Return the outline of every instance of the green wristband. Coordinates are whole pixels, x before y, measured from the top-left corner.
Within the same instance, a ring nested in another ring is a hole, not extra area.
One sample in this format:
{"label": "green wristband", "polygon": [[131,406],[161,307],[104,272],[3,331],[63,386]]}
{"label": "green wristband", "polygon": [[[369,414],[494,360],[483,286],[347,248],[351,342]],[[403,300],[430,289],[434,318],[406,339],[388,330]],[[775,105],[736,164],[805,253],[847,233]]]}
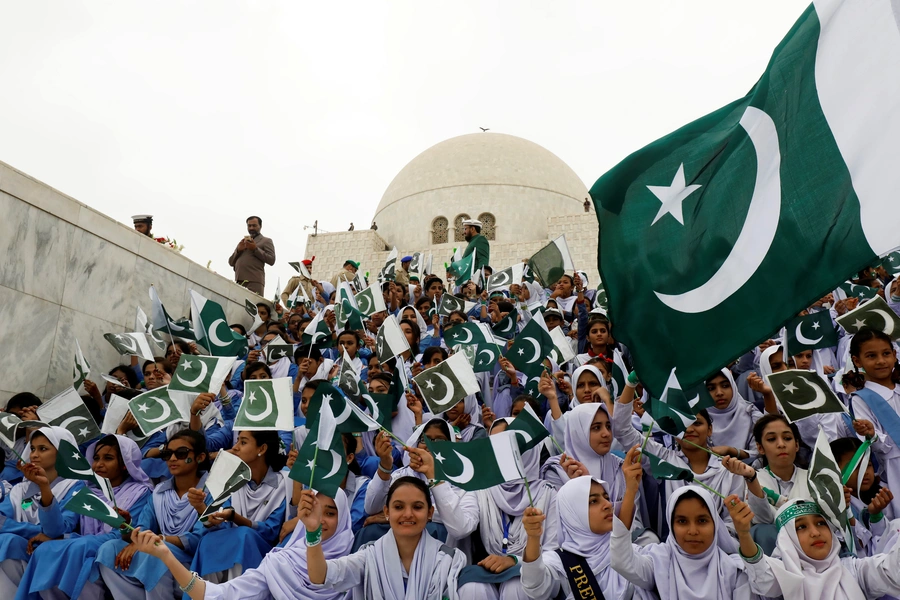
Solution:
{"label": "green wristband", "polygon": [[316,546],[320,544],[322,539],[322,529],[321,524],[315,531],[311,532],[307,531],[306,534],[306,541],[308,547],[312,547]]}

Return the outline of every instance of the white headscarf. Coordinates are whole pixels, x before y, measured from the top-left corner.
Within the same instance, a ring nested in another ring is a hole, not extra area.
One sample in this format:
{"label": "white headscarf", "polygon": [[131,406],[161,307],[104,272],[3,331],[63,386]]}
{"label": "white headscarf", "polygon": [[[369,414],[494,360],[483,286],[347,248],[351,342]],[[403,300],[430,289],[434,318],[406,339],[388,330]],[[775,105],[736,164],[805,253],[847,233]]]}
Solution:
{"label": "white headscarf", "polygon": [[589,512],[589,497],[592,482],[598,482],[613,499],[606,482],[598,478],[589,476],[582,476],[571,480],[561,487],[557,494],[559,521],[560,547],[564,550],[585,558],[603,592],[604,597],[612,599],[623,598],[630,583],[610,567],[610,533],[596,534],[590,529]]}
{"label": "white headscarf", "polygon": [[720,371],[729,382],[734,396],[727,408],[721,409],[714,407],[706,408],[713,420],[712,445],[729,445],[741,448],[745,446],[752,433],[754,422],[748,407],[748,403],[739,392],[730,369],[724,368]]}
{"label": "white headscarf", "polygon": [[593,365],[584,365],[575,370],[571,378],[572,393],[572,397],[570,400],[570,409],[578,406],[581,404],[578,398],[577,386],[579,378],[586,372],[592,373],[597,379],[601,386],[605,386],[605,379],[599,369]]}
{"label": "white headscarf", "polygon": [[[467,396],[463,399],[464,405],[463,411],[469,415],[470,419],[469,425],[459,431],[461,441],[466,442],[471,441],[477,429],[481,427],[481,412],[475,394]],[[451,422],[446,419],[446,411],[440,415],[444,419],[449,423]]]}
{"label": "white headscarf", "polygon": [[406,310],[411,308],[415,316],[415,320],[420,330],[420,338],[424,337],[427,333],[428,326],[425,320],[422,316],[420,312],[411,304],[410,304],[403,307],[400,312],[401,318]]}
{"label": "white headscarf", "polygon": [[[39,512],[40,490],[36,484],[26,479],[14,486],[10,492],[10,500],[13,507],[15,521],[24,522],[37,525],[40,521]],[[56,426],[45,426],[32,433],[32,440],[35,433],[41,433],[50,443],[54,448],[58,449],[61,440],[65,440],[77,448],[77,441],[71,432],[64,428]],[[61,501],[66,494],[70,491],[72,487],[81,483],[77,480],[57,478],[51,484],[51,490],[55,498]],[[30,461],[30,442],[25,445],[22,457],[26,462]],[[25,499],[33,499],[32,503],[25,509],[22,505]]]}
{"label": "white headscarf", "polygon": [[779,529],[777,537],[777,549],[781,556],[780,560],[766,557],[785,598],[792,600],[862,600],[866,596],[851,572],[843,567],[839,554],[840,545],[837,541],[840,534],[829,524],[832,535],[832,545],[827,558],[820,560],[814,560],[808,557],[802,549],[793,522],[796,516],[790,516],[796,509],[798,504],[811,501],[798,499],[787,503],[776,513],[776,521],[787,520]]}
{"label": "white headscarf", "polygon": [[568,455],[582,463],[587,468],[590,475],[608,482],[603,484],[612,501],[620,501],[624,494],[624,478],[621,471],[621,467],[623,460],[610,452],[601,456],[593,448],[590,443],[591,425],[599,411],[603,411],[607,415],[612,425],[612,420],[605,403],[591,403],[577,406],[569,412],[565,420],[564,443]]}
{"label": "white headscarf", "polygon": [[687,554],[676,542],[674,532],[670,534],[665,542],[647,547],[645,553],[652,558],[657,591],[661,600],[716,600],[749,599],[751,595],[747,577],[743,573],[743,563],[741,558],[730,552],[737,552],[737,544],[729,534],[724,523],[719,516],[711,497],[708,492],[699,486],[687,485],[675,491],[669,498],[666,508],[666,519],[671,533],[673,511],[680,498],[688,492],[696,493],[707,507],[714,521],[716,541],[700,555]]}
{"label": "white headscarf", "polygon": [[287,500],[287,489],[284,482],[284,475],[280,472],[274,472],[270,467],[260,484],[252,489],[250,485],[244,486],[232,495],[231,502],[234,509],[237,513],[254,522],[264,521]]}
{"label": "white headscarf", "polygon": [[769,359],[771,356],[777,352],[783,352],[783,347],[779,344],[775,344],[762,351],[759,360],[759,368],[761,376],[768,385],[767,377],[773,373]]}

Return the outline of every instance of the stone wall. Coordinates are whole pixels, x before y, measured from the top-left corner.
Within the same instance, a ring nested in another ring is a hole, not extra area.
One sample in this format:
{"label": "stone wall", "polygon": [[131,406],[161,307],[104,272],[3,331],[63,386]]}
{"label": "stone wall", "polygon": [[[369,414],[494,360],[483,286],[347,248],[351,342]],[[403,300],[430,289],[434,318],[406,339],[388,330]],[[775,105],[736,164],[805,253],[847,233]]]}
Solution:
{"label": "stone wall", "polygon": [[[550,217],[547,224],[548,240],[503,243],[491,241],[491,265],[498,269],[504,268],[531,256],[551,240],[564,233],[576,268],[586,271],[592,288],[599,280],[597,264],[598,226],[595,214],[591,212]],[[392,246],[375,231],[367,230],[358,230],[351,232],[321,233],[307,237],[306,258],[315,256],[313,278],[329,281],[342,267],[345,260],[350,259],[360,262],[362,273],[368,272],[372,281],[383,265]],[[449,243],[420,248],[397,247],[401,258],[416,251],[433,252],[433,270],[442,275],[444,262],[448,262],[454,248],[459,247],[461,243]]]}
{"label": "stone wall", "polygon": [[102,334],[134,331],[136,307],[141,306],[150,315],[149,285],[154,284],[168,312],[175,318],[189,313],[191,289],[223,305],[230,322],[251,323],[243,307],[245,299],[259,298],[254,294],[168,248],[7,165],[0,162],[0,248],[4,249],[0,266],[0,380],[0,407],[15,393],[29,390],[46,400],[71,384],[76,337],[91,368],[91,379],[103,388],[99,374],[128,359],[117,354]]}

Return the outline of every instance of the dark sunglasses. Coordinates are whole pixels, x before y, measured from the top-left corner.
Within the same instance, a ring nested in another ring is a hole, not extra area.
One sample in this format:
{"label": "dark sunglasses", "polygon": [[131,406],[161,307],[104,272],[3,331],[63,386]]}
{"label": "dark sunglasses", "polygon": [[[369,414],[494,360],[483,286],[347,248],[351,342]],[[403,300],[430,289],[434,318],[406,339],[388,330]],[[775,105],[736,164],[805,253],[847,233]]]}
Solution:
{"label": "dark sunglasses", "polygon": [[182,447],[175,450],[165,449],[160,451],[160,458],[166,462],[174,455],[176,459],[183,461],[192,453],[194,452],[193,450],[185,447]]}

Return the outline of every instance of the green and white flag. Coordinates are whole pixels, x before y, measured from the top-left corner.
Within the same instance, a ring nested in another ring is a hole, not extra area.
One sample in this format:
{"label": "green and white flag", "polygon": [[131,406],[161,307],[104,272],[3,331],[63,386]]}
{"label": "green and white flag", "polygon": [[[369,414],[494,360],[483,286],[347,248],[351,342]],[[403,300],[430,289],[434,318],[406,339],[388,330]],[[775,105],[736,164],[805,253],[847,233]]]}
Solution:
{"label": "green and white flag", "polygon": [[878,296],[878,289],[869,286],[859,285],[848,281],[839,285],[836,291],[836,300],[851,298],[856,298],[861,301],[866,301]]}
{"label": "green and white flag", "polygon": [[454,277],[454,285],[461,286],[472,280],[478,283],[475,273],[476,257],[477,251],[473,251],[470,255],[450,264],[447,268],[448,274]]}
{"label": "green and white flag", "polygon": [[329,497],[334,497],[348,470],[345,451],[340,433],[336,429],[335,418],[329,404],[326,400],[321,406],[315,423],[310,425],[310,432],[299,450],[297,459],[289,473],[289,477]]}
{"label": "green and white flag", "polygon": [[251,478],[251,469],[244,461],[230,452],[220,451],[210,469],[205,485],[213,499],[200,516],[199,520],[205,522],[211,514],[218,512],[231,496],[247,484]]}
{"label": "green and white flag", "polygon": [[417,277],[421,281],[423,273],[422,274],[424,254],[421,252],[416,252],[411,255],[411,260],[408,269],[410,277]]}
{"label": "green and white flag", "polygon": [[190,418],[190,406],[183,402],[177,402],[168,394],[168,386],[164,386],[139,395],[128,401],[129,409],[134,417],[141,431],[147,436],[163,429],[174,423],[189,422]]}
{"label": "green and white flag", "polygon": [[[113,394],[111,397],[106,409],[103,422],[100,427],[101,435],[111,435],[116,434],[118,427],[130,411],[129,400],[123,397]],[[126,435],[132,439],[141,447],[149,440],[149,436],[145,435],[139,428],[130,432]]]}
{"label": "green and white flag", "polygon": [[258,317],[258,309],[256,305],[249,299],[245,299],[245,309],[249,316],[251,316],[254,320],[251,326],[247,331],[255,331],[263,324],[262,320]]}
{"label": "green and white flag", "polygon": [[562,235],[540,250],[530,258],[528,264],[535,277],[547,288],[556,283],[564,273],[574,273],[574,266],[566,240],[565,235]]}
{"label": "green and white flag", "polygon": [[420,391],[425,402],[432,414],[437,415],[451,408],[466,396],[476,393],[480,388],[472,367],[463,354],[455,354],[434,367],[429,368],[413,378]]}
{"label": "green and white flag", "polygon": [[650,464],[650,470],[652,478],[670,480],[680,480],[690,482],[694,480],[694,473],[689,469],[672,464],[656,456],[645,449],[641,454],[647,458]]}
{"label": "green and white flag", "polygon": [[230,373],[236,359],[232,357],[200,356],[196,355],[182,354],[171,379],[168,389],[170,393],[175,391],[186,392],[196,395],[203,393],[210,393],[218,395],[222,385]]}
{"label": "green and white flag", "polygon": [[379,423],[384,417],[380,413],[380,407],[364,389],[361,397],[373,415],[366,414],[353,400],[346,398],[338,389],[326,382],[322,382],[317,388],[311,399],[307,411],[308,417],[307,426],[311,432],[318,424],[319,415],[323,405],[329,405],[328,414],[332,415],[338,431],[342,433],[355,433],[367,431],[374,431],[380,428]]}
{"label": "green and white flag", "polygon": [[606,290],[602,282],[600,282],[597,287],[595,296],[594,301],[597,307],[601,308],[604,312],[604,315],[608,310],[608,299]]}
{"label": "green and white flag", "polygon": [[55,465],[58,475],[63,478],[87,481],[95,484],[110,504],[115,504],[113,487],[108,479],[98,475],[93,470],[91,464],[82,454],[77,447],[65,439],[61,439],[59,443]]}
{"label": "green and white flag", "polygon": [[284,358],[288,358],[290,362],[294,362],[294,345],[281,339],[283,338],[278,337],[266,344],[264,348],[266,362],[273,363]]}
{"label": "green and white flag", "polygon": [[394,281],[396,277],[396,263],[398,256],[398,252],[396,247],[393,247],[386,260],[384,265],[380,271],[378,277],[379,282],[390,281]]}
{"label": "green and white flag", "polygon": [[822,311],[796,317],[785,326],[785,340],[789,356],[794,356],[806,350],[832,347],[838,345],[838,334],[833,324],[829,311]]}
{"label": "green and white flag", "polygon": [[22,423],[21,419],[17,416],[11,413],[5,412],[0,412],[0,439],[7,447],[12,448],[15,444],[17,429]]}
{"label": "green and white flag", "polygon": [[333,347],[335,343],[331,329],[324,317],[328,311],[334,309],[330,306],[317,313],[307,326],[301,336],[301,341],[302,345],[313,345],[319,348],[326,348]]}
{"label": "green and white flag", "polygon": [[246,352],[248,344],[246,337],[235,331],[228,325],[224,311],[221,305],[191,290],[191,311],[193,326],[198,342],[203,344],[212,356],[235,357],[241,356]]}
{"label": "green and white flag", "polygon": [[73,386],[77,391],[90,374],[90,365],[84,356],[77,338],[75,340],[76,348],[73,373]]}
{"label": "green and white flag", "polygon": [[611,396],[614,401],[619,397],[624,390],[625,385],[628,374],[627,366],[625,365],[624,358],[620,350],[614,349],[613,353],[612,374],[608,386],[610,389]]}
{"label": "green and white flag", "polygon": [[817,373],[813,371],[797,370],[787,370],[768,375],[768,382],[786,418],[793,423],[801,419],[818,414],[847,412],[845,407],[832,390],[829,384]]}
{"label": "green and white flag", "polygon": [[487,289],[488,293],[495,291],[509,288],[509,286],[522,283],[525,267],[525,263],[519,262],[507,268],[492,274],[487,281]]}
{"label": "green and white flag", "polygon": [[474,368],[476,360],[477,345],[464,345],[460,344],[458,345],[454,345],[451,349],[453,354],[459,353],[464,355],[468,363]]}
{"label": "green and white flag", "polygon": [[505,356],[518,370],[530,376],[537,376],[544,368],[543,360],[550,356],[555,347],[553,339],[547,329],[542,317],[538,315],[530,320],[516,337],[512,345],[506,352]]}
{"label": "green and white flag", "polygon": [[510,431],[514,433],[519,437],[518,442],[520,452],[523,453],[535,447],[545,439],[551,435],[538,417],[526,402],[522,411],[510,422],[506,431]]}
{"label": "green and white flag", "polygon": [[437,313],[440,316],[449,316],[450,313],[456,311],[461,311],[466,312],[466,301],[463,299],[452,295],[448,293],[444,293],[441,298]]}
{"label": "green and white flag", "polygon": [[51,426],[58,426],[68,430],[75,438],[79,445],[91,440],[100,435],[100,430],[90,411],[74,388],[70,387],[39,406],[36,411],[39,419]]}
{"label": "green and white flag", "polygon": [[110,526],[114,530],[119,529],[125,522],[123,518],[117,513],[114,507],[108,504],[95,495],[88,487],[80,487],[73,495],[63,508],[80,515],[96,519]]}
{"label": "green and white flag", "polygon": [[395,315],[390,314],[385,319],[376,336],[376,351],[379,362],[383,364],[392,358],[401,354],[410,349],[407,339],[400,326]]}
{"label": "green and white flag", "polygon": [[808,489],[811,497],[825,513],[824,515],[832,525],[843,531],[848,529],[847,507],[843,490],[843,485],[841,477],[841,470],[832,453],[828,437],[820,426],[808,472]]}
{"label": "green and white flag", "polygon": [[504,483],[523,479],[524,469],[518,443],[519,435],[508,430],[491,435],[487,438],[473,440],[469,442],[450,442],[425,440],[429,450],[435,457],[435,478],[451,482],[455,486],[467,491],[475,491],[492,487]]}
{"label": "green and white flag", "polygon": [[[758,343],[761,333],[774,331],[865,264],[874,264],[900,242],[900,212],[895,209],[900,176],[892,149],[900,135],[900,105],[896,100],[896,66],[900,60],[900,40],[892,2],[885,0],[866,2],[823,0],[810,4],[774,51],[764,73],[747,95],[638,150],[600,178],[591,189],[600,229],[598,253],[599,269],[608,294],[617,339],[631,348],[637,373],[651,394],[660,395],[675,361],[670,345],[659,343],[659,332],[692,350],[677,357],[679,378],[690,387]],[[728,323],[728,335],[722,336],[723,323]]]}
{"label": "green and white flag", "polygon": [[660,429],[674,436],[679,436],[691,425],[696,421],[690,398],[685,394],[675,373],[675,369],[672,369],[667,384],[659,400],[653,399],[646,408],[656,422]]}
{"label": "green and white flag", "polygon": [[365,315],[357,308],[353,305],[353,301],[344,297],[339,303],[335,304],[335,314],[337,318],[336,323],[340,331],[344,329],[358,331],[365,329]]}
{"label": "green and white flag", "polygon": [[285,431],[292,431],[294,427],[292,381],[291,377],[283,377],[269,380],[249,380],[244,383],[245,389],[244,398],[234,422],[233,431],[264,431],[268,430]]}
{"label": "green and white flag", "polygon": [[481,343],[475,346],[475,350],[473,369],[475,373],[487,372],[492,371],[502,355],[500,351],[500,347],[494,343]]}
{"label": "green and white flag", "polygon": [[174,320],[166,311],[156,291],[155,287],[151,285],[149,290],[149,294],[151,301],[151,321],[155,331],[168,333],[171,337],[180,338],[190,341],[197,341],[197,338],[190,322],[184,319]]}
{"label": "green and white flag", "polygon": [[313,278],[303,262],[297,262],[289,262],[288,264],[293,268],[303,277],[310,280]]}
{"label": "green and white flag", "polygon": [[367,277],[358,269],[351,283],[355,291],[359,293],[365,290],[368,286]]}
{"label": "green and white flag", "polygon": [[444,336],[445,340],[448,345],[494,343],[494,336],[488,324],[467,322],[450,326],[444,330]]}
{"label": "green and white flag", "polygon": [[351,398],[358,398],[365,390],[360,380],[360,375],[346,350],[344,350],[339,376],[339,381],[338,386],[345,394]]}
{"label": "green and white flag", "polygon": [[140,332],[134,333],[107,333],[103,336],[116,350],[120,355],[131,356],[137,356],[145,360],[154,360],[155,357],[164,355],[165,351],[165,343],[160,344],[158,339],[154,335]]}
{"label": "green and white flag", "polygon": [[854,334],[862,328],[867,327],[882,331],[893,339],[900,339],[900,319],[880,295],[837,318],[837,322],[849,333]]}
{"label": "green and white flag", "polygon": [[367,317],[377,313],[387,311],[382,292],[380,286],[376,285],[372,285],[359,292],[355,297],[356,304],[360,312]]}
{"label": "green and white flag", "polygon": [[881,265],[890,275],[895,276],[900,274],[900,251],[893,251],[883,257]]}
{"label": "green and white flag", "polygon": [[518,319],[518,312],[515,308],[506,315],[499,322],[492,326],[492,330],[493,334],[505,340],[513,339],[516,335]]}
{"label": "green and white flag", "polygon": [[550,354],[551,361],[561,367],[576,357],[576,354],[570,342],[571,338],[565,335],[561,327],[557,327],[550,331],[550,335],[554,344],[554,348]]}

